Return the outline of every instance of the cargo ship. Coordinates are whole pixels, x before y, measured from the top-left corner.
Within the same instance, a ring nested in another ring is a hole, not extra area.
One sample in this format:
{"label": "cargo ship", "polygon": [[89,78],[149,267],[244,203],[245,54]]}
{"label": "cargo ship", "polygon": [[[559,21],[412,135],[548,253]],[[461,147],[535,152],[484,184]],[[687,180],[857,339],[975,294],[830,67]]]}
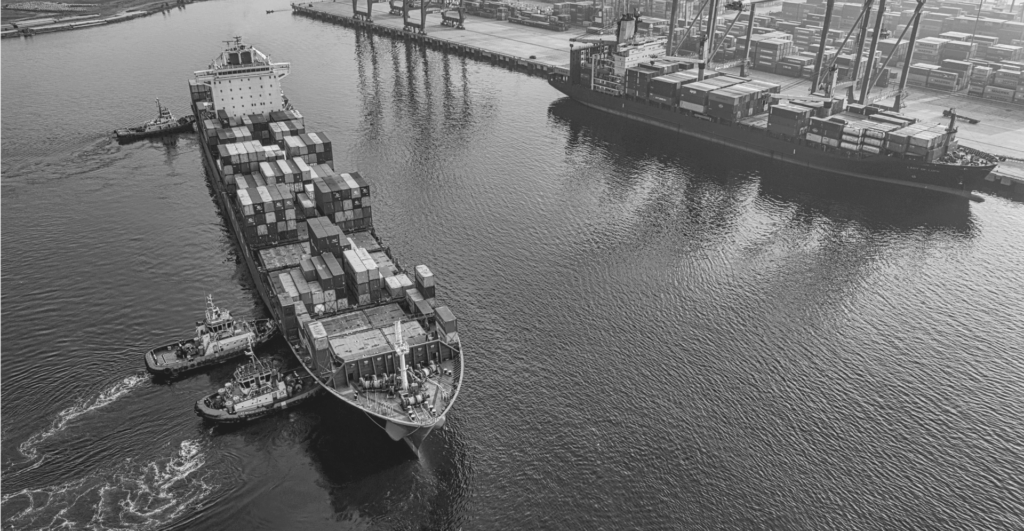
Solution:
{"label": "cargo ship", "polygon": [[306,131],[304,118],[285,97],[280,84],[290,71],[290,64],[272,62],[270,57],[235,37],[205,70],[196,71],[190,85],[192,105],[209,179],[222,212],[237,239],[239,251],[256,288],[298,362],[319,387],[345,407],[361,412],[396,441],[404,441],[416,453],[431,431],[441,428],[456,400],[463,379],[463,354],[455,314],[435,297],[436,278],[425,264],[406,272],[374,230],[371,185],[357,172],[342,173],[334,168],[332,143],[325,133]]}
{"label": "cargo ship", "polygon": [[825,173],[931,190],[979,201],[983,199],[971,191],[995,168],[993,161],[957,148],[955,114],[947,124],[923,124],[910,117],[873,106],[849,104],[843,98],[781,95],[781,85],[703,69],[700,60],[664,56],[665,39],[638,40],[630,29],[636,20],[621,19],[615,42],[572,45],[569,69],[550,75],[549,84],[573,100],[591,108],[681,134],[686,137],[765,157],[774,163],[785,163]]}

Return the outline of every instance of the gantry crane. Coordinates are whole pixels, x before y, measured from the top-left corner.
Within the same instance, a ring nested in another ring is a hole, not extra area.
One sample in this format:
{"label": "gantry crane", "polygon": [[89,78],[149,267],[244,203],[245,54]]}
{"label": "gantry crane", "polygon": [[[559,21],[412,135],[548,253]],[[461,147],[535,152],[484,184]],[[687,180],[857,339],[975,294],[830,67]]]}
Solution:
{"label": "gantry crane", "polygon": [[[464,30],[465,11],[462,0],[389,0],[390,14],[403,16],[403,30],[422,34],[426,34],[426,16],[429,8],[440,8],[442,17],[442,25]],[[415,12],[419,12],[418,20],[416,20]],[[412,11],[413,17],[409,18]]]}
{"label": "gantry crane", "polygon": [[[812,97],[824,97],[830,100],[835,90],[849,87],[849,100],[854,101],[854,88],[860,73],[862,55],[874,0],[865,0],[859,16],[838,48],[840,52],[845,48],[855,29],[859,29],[852,75],[852,80],[837,84],[837,71],[836,62],[838,54],[823,68],[824,50],[834,8],[835,0],[827,0],[826,10],[815,60],[810,92]],[[718,0],[704,0],[694,14],[679,42],[674,42],[679,0],[673,0],[669,31],[666,47],[666,55],[675,55],[680,44],[688,35],[707,4],[708,8],[707,28],[700,47],[700,61],[698,65],[698,79],[703,79],[706,65],[710,63],[722,45],[713,43],[718,20]],[[906,26],[897,41],[897,47],[910,29],[908,50],[896,96],[895,109],[899,110],[905,90],[908,68],[912,61],[913,49],[925,0],[918,0],[911,23]],[[886,0],[877,0],[879,4],[866,63],[864,69],[868,78],[860,87],[860,103],[866,102],[868,93],[878,80],[878,75],[872,76],[872,70],[884,13]],[[750,54],[750,46],[757,4],[773,0],[724,0],[723,9],[741,12],[748,6],[750,12],[746,31],[744,56],[739,62],[741,76],[745,77]],[[739,13],[730,23],[726,31],[726,36],[741,17]],[[881,67],[882,71],[893,57],[891,53]]]}

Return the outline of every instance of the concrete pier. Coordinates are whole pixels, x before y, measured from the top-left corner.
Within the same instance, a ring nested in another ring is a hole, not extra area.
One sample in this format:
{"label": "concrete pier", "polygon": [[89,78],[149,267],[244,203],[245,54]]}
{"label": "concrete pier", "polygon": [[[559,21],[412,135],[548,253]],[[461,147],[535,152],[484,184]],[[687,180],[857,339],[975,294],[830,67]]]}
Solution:
{"label": "concrete pier", "polygon": [[441,25],[442,19],[440,13],[429,13],[426,18],[426,35],[403,31],[403,16],[389,14],[388,2],[373,4],[372,23],[355,19],[351,2],[316,2],[312,3],[293,4],[294,13],[346,26],[363,27],[374,32],[420,42],[433,48],[446,50],[538,75],[545,75],[559,68],[568,68],[570,38],[582,35],[584,30],[578,28],[563,32],[530,27],[509,22],[467,15],[464,30]]}

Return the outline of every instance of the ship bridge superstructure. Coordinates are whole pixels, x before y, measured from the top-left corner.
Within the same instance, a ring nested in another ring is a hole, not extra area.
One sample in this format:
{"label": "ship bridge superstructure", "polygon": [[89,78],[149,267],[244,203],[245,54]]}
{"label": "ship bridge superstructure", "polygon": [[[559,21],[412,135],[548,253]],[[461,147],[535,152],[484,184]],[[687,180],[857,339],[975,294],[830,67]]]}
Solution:
{"label": "ship bridge superstructure", "polygon": [[263,114],[284,109],[285,102],[280,80],[290,73],[290,63],[274,63],[269,56],[250,46],[242,43],[240,36],[226,42],[228,46],[210,65],[208,69],[194,72],[196,82],[210,87],[215,111],[223,111],[230,117],[238,117],[255,114]]}

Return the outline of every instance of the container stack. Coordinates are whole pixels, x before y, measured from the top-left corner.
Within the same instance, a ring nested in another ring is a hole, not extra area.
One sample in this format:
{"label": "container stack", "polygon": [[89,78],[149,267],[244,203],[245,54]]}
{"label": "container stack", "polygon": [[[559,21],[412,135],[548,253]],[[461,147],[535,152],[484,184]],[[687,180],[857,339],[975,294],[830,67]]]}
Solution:
{"label": "container stack", "polygon": [[426,265],[417,265],[415,269],[416,288],[424,298],[429,301],[435,298],[435,279],[433,274]]}
{"label": "container stack", "polygon": [[808,108],[794,105],[782,104],[771,106],[769,110],[768,123],[767,128],[769,132],[792,138],[797,138],[802,137],[807,133],[812,111]]}
{"label": "container stack", "polygon": [[910,85],[921,86],[923,87],[927,85],[931,72],[936,71],[941,67],[937,65],[922,63],[917,63],[909,67],[907,83]]}
{"label": "container stack", "polygon": [[931,64],[938,64],[940,60],[944,45],[951,41],[936,37],[925,37],[927,38],[918,39],[915,47],[913,60]]}
{"label": "container stack", "polygon": [[310,179],[308,170],[304,172],[294,161],[283,159],[263,161],[259,163],[259,173],[267,183],[287,184],[295,193],[303,191],[303,182],[308,182]]}
{"label": "container stack", "polygon": [[297,121],[283,121],[281,122],[269,122],[268,127],[269,137],[271,142],[278,144],[287,136],[295,136],[306,133],[305,129],[301,122]]}
{"label": "container stack", "polygon": [[285,185],[274,184],[236,190],[236,199],[240,208],[242,223],[246,236],[260,245],[276,244],[285,241],[293,241],[298,239],[297,224],[292,191]]}
{"label": "container stack", "polygon": [[840,121],[815,117],[811,117],[809,123],[809,128],[806,137],[808,141],[814,142],[835,148],[839,148],[843,137],[844,123]]}
{"label": "container stack", "polygon": [[269,115],[269,122],[296,122],[301,125],[304,124],[304,119],[300,112],[295,110],[284,110],[280,111],[272,111]]}
{"label": "container stack", "polygon": [[905,59],[909,43],[905,40],[900,42],[896,38],[880,39],[878,42],[878,49],[881,53],[881,61],[889,60],[891,65],[895,65],[901,62]]}
{"label": "container stack", "polygon": [[198,83],[195,79],[189,80],[191,100],[192,102],[208,101],[212,100],[212,90],[210,86]]}
{"label": "container stack", "polygon": [[283,154],[278,150],[268,149],[257,141],[248,141],[231,144],[222,144],[217,147],[220,155],[218,162],[224,175],[255,173],[260,173],[260,162],[274,161],[279,160]]}
{"label": "container stack", "polygon": [[843,129],[842,136],[839,147],[844,150],[855,152],[860,152],[863,144],[864,134],[864,128],[859,126],[859,122],[848,122]]}
{"label": "container stack", "polygon": [[318,209],[346,232],[366,230],[372,227],[372,211],[371,198],[368,185],[357,171],[350,174],[330,175],[313,181],[313,198]]}
{"label": "container stack", "polygon": [[243,126],[250,131],[253,139],[265,144],[269,139],[268,117],[263,114],[254,114],[250,115],[242,116],[242,120]]}
{"label": "container stack", "polygon": [[742,78],[735,78],[728,76],[719,76],[721,77],[705,78],[703,81],[691,83],[681,86],[680,91],[680,107],[693,112],[708,114],[709,106],[709,94],[716,90],[729,87],[743,82]]}
{"label": "container stack", "polygon": [[926,85],[927,88],[949,91],[954,91],[958,89],[958,81],[959,77],[957,73],[946,71],[940,67],[930,71]]}
{"label": "container stack", "polygon": [[791,77],[802,77],[803,69],[809,66],[813,67],[814,57],[801,54],[786,56],[776,63],[775,74],[784,75]]}
{"label": "container stack", "polygon": [[1016,61],[1021,61],[1023,48],[1019,46],[1003,44],[996,44],[988,47],[984,58],[993,62]]}
{"label": "container stack", "polygon": [[241,142],[252,141],[253,139],[251,133],[246,129],[242,127],[232,127],[228,128],[218,128],[216,135],[217,140],[216,145],[231,144]]}
{"label": "container stack", "polygon": [[435,312],[437,327],[437,332],[441,341],[448,344],[452,344],[458,342],[457,319],[446,305],[435,308]]}
{"label": "container stack", "polygon": [[648,97],[653,101],[674,106],[679,99],[679,91],[681,86],[688,83],[697,82],[698,74],[687,71],[683,71],[652,78],[648,85],[649,89]]}
{"label": "container stack", "polygon": [[317,371],[321,371],[329,372],[333,370],[331,349],[327,334],[322,324],[318,321],[310,321],[304,326],[302,339],[307,348],[307,352],[311,353],[312,363]]}
{"label": "container stack", "polygon": [[315,254],[333,254],[340,257],[344,251],[350,248],[350,243],[344,236],[340,228],[333,224],[328,217],[314,217],[306,220],[311,252]]}
{"label": "container stack", "polygon": [[751,115],[751,110],[753,98],[750,92],[738,88],[738,85],[713,90],[707,94],[708,99],[705,113],[709,116],[728,122],[734,122]]}
{"label": "container stack", "polygon": [[332,148],[332,144],[325,134],[321,133],[311,133],[309,134],[301,134],[293,136],[284,136],[278,143],[289,158],[298,158],[303,160],[310,164],[323,164],[333,161]]}
{"label": "container stack", "polygon": [[349,302],[355,305],[364,305],[379,302],[381,298],[381,277],[376,263],[364,249],[358,247],[344,251],[342,263],[345,275]]}

